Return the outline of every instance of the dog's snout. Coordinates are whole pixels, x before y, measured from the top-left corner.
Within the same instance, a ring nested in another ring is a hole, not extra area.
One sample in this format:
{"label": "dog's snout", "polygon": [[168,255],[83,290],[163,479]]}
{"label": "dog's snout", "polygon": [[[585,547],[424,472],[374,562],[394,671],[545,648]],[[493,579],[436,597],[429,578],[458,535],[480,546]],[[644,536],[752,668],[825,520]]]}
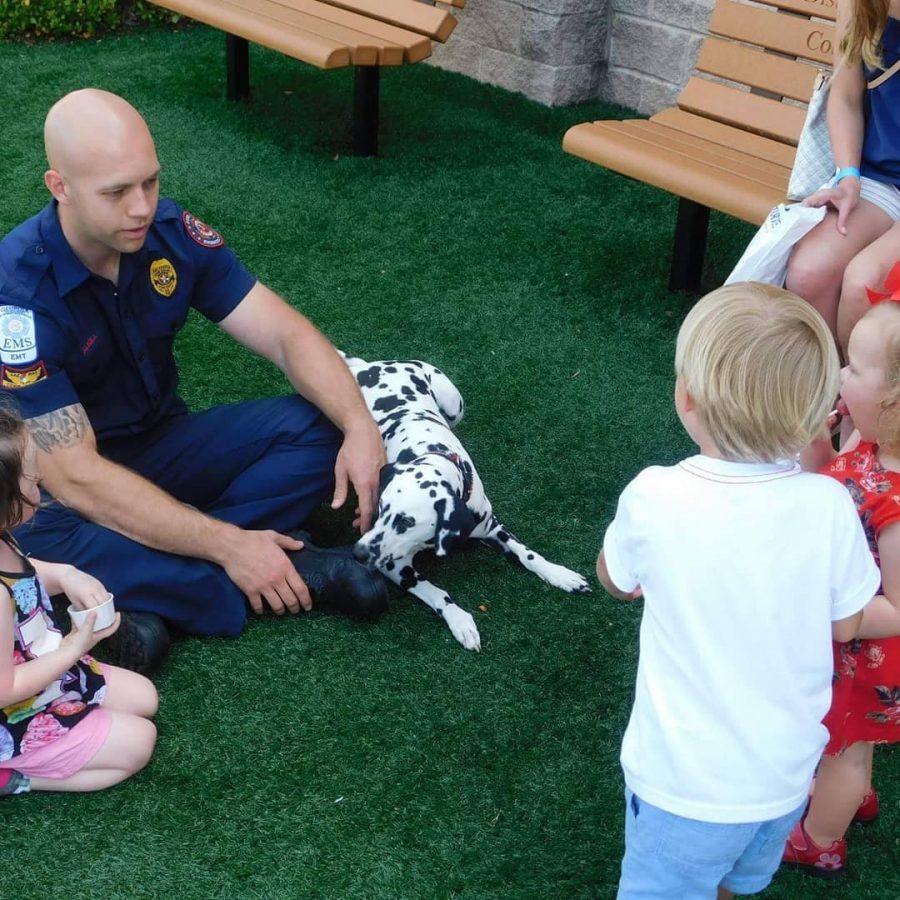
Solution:
{"label": "dog's snout", "polygon": [[368,547],[361,543],[356,543],[353,548],[353,554],[356,560],[363,564],[368,563],[371,553]]}

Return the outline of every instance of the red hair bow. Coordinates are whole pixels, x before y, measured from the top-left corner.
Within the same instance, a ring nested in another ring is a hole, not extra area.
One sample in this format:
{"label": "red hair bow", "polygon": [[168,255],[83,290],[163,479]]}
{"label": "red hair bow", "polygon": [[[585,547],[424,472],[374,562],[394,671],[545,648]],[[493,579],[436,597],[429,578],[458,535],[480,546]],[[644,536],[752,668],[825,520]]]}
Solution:
{"label": "red hair bow", "polygon": [[900,303],[900,261],[893,266],[888,274],[884,286],[885,290],[881,292],[865,287],[870,304],[875,305],[884,301],[896,302]]}

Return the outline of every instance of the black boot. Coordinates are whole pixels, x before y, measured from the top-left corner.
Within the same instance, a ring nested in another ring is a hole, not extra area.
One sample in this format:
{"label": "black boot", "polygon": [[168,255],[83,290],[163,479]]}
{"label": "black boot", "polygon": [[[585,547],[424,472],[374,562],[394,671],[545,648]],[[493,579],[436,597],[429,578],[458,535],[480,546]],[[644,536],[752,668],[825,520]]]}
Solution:
{"label": "black boot", "polygon": [[158,670],[169,651],[170,637],[162,618],[151,612],[122,612],[122,619],[119,629],[103,643],[106,661],[113,665],[119,666],[149,676]]}
{"label": "black boot", "polygon": [[288,551],[288,555],[306,584],[312,596],[315,608],[337,612],[355,619],[374,620],[388,610],[387,585],[380,573],[370,570],[355,559],[351,547],[321,548],[312,543],[307,531],[295,531],[288,534],[305,544],[301,551]]}

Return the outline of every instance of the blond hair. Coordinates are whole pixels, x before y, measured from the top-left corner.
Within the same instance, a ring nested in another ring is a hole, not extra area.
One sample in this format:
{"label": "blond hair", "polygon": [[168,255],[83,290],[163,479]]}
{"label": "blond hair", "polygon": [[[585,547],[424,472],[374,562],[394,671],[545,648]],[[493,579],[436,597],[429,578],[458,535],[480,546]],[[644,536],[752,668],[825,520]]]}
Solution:
{"label": "blond hair", "polygon": [[900,302],[885,301],[878,304],[868,311],[860,321],[874,320],[880,324],[879,332],[883,338],[884,386],[885,390],[881,405],[882,410],[878,423],[877,442],[882,449],[893,451],[900,450]]}
{"label": "blond hair", "polygon": [[821,429],[839,389],[839,362],[832,335],[823,319],[810,305],[789,291],[760,283],[746,282],[723,287],[706,295],[691,310],[680,329],[676,346],[675,368],[694,404],[695,412],[716,448],[727,459],[752,462],[770,462],[795,456]]}
{"label": "blond hair", "polygon": [[842,63],[853,66],[861,60],[869,69],[883,69],[882,38],[888,21],[889,0],[852,0],[850,16],[846,30],[841,39],[839,47]]}

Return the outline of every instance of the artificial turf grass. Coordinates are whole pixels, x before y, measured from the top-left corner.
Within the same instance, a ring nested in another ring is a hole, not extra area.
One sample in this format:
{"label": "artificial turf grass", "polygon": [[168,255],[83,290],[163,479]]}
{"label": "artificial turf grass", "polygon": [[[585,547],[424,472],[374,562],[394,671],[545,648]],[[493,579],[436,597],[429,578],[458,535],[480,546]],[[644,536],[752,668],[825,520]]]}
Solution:
{"label": "artificial turf grass", "polygon": [[[40,129],[47,107],[66,90],[92,84],[122,93],[149,118],[163,165],[163,190],[221,230],[251,270],[308,314],[340,346],[366,358],[420,356],[443,367],[463,392],[468,408],[459,429],[501,520],[546,557],[588,574],[620,489],[641,467],[692,452],[671,407],[673,340],[688,301],[665,290],[676,199],[563,154],[559,140],[569,124],[623,112],[600,103],[553,111],[459,76],[419,66],[383,73],[382,159],[346,157],[351,73],[318,71],[253,47],[251,105],[224,102],[222,36],[200,27],[176,33],[148,32],[83,44],[44,46],[1,45],[0,234],[44,205]],[[612,897],[621,853],[621,777],[616,758],[632,695],[640,610],[602,594],[568,597],[485,549],[475,547],[446,561],[423,561],[423,570],[477,618],[484,650],[467,654],[423,604],[394,590],[391,613],[372,627],[317,614],[286,621],[254,620],[239,641],[180,639],[161,677],[160,743],[149,769],[118,789],[91,796],[40,795],[0,804],[8,878],[18,896],[205,897]],[[282,376],[234,345],[200,317],[192,317],[178,341],[184,395],[193,408],[286,391]],[[874,829],[851,831],[851,876],[842,884],[825,886],[795,873],[781,873],[767,897],[892,897],[900,892],[891,864],[897,787],[888,750],[876,762],[885,811]],[[711,286],[723,280],[753,229],[714,213],[706,278]],[[316,521],[331,543],[351,539],[350,515],[320,512]]]}

